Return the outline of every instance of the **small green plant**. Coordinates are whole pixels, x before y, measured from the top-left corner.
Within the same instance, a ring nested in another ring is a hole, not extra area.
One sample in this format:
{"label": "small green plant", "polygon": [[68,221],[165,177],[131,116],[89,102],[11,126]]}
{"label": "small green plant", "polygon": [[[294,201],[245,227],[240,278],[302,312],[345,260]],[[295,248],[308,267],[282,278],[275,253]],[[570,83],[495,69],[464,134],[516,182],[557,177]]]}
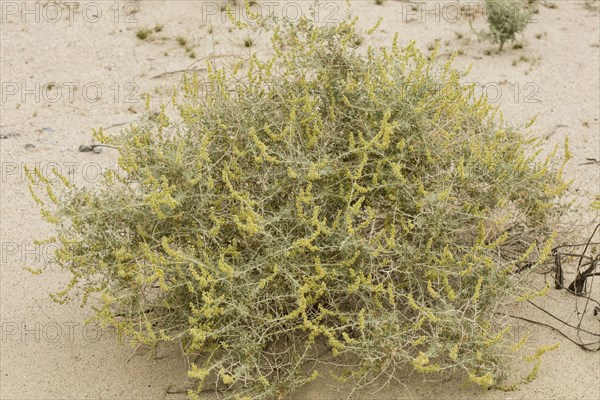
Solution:
{"label": "small green plant", "polygon": [[508,41],[515,41],[517,34],[523,32],[531,20],[533,12],[533,6],[530,4],[526,4],[521,0],[485,0],[487,21],[490,29],[486,31],[479,31],[478,36],[482,39],[487,40],[493,43],[499,43],[499,52],[503,50],[504,44]]}
{"label": "small green plant", "polygon": [[[43,218],[56,225],[56,262],[73,275],[68,286],[52,297],[61,304],[74,299],[92,303],[96,319],[113,326],[137,342],[150,345],[176,341],[199,362],[192,364],[188,375],[199,384],[190,394],[191,399],[207,388],[220,390],[224,398],[278,399],[317,377],[314,360],[330,367],[333,375],[358,386],[407,366],[421,373],[462,372],[465,379],[486,387],[500,384],[509,376],[505,364],[524,343],[512,344],[506,334],[511,327],[494,328],[502,301],[531,299],[548,291],[529,288],[526,274],[537,270],[550,255],[553,240],[552,223],[561,209],[559,200],[567,187],[561,173],[568,156],[537,159],[539,142],[505,124],[485,98],[473,98],[474,86],[461,83],[462,74],[449,63],[436,64],[437,47],[425,55],[414,43],[400,48],[397,34],[390,47],[357,51],[357,21],[348,17],[335,26],[321,26],[306,16],[297,21],[271,21],[273,55],[266,59],[255,55],[229,66],[207,62],[207,78],[215,88],[205,93],[202,79],[186,76],[172,101],[178,117],[168,118],[165,106],[157,115],[148,114],[139,124],[113,138],[96,131],[95,139],[119,149],[118,170],[109,169],[96,189],[76,187],[55,170],[58,179],[45,177],[39,169],[27,170],[32,196],[41,205]],[[546,346],[528,357],[536,369]],[[530,272],[516,272],[523,262],[531,262]]]}
{"label": "small green plant", "polygon": [[183,47],[186,46],[187,42],[187,40],[182,36],[177,36],[175,39],[178,44]]}
{"label": "small green plant", "polygon": [[382,5],[384,2],[384,0],[375,0],[375,4],[378,5]]}
{"label": "small green plant", "polygon": [[154,28],[154,32],[158,33],[162,31],[164,29],[164,25],[160,24],[156,24]]}
{"label": "small green plant", "polygon": [[151,32],[151,30],[144,28],[140,29],[136,32],[136,37],[141,40],[145,40],[146,39],[150,36]]}
{"label": "small green plant", "polygon": [[248,37],[244,39],[244,46],[248,48],[250,48],[253,44],[253,40],[249,37]]}

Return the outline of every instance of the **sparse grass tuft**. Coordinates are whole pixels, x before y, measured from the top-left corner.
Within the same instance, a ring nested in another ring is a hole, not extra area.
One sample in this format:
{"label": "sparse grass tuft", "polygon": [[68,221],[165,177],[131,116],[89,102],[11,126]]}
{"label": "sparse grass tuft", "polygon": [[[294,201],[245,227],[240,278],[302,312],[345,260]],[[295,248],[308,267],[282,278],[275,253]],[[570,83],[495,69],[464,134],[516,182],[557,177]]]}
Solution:
{"label": "sparse grass tuft", "polygon": [[187,43],[187,41],[184,37],[180,36],[177,36],[175,39],[178,44],[183,47],[185,47]]}
{"label": "sparse grass tuft", "polygon": [[145,40],[146,39],[150,36],[151,32],[151,30],[144,28],[140,29],[136,32],[136,37],[141,40]]}

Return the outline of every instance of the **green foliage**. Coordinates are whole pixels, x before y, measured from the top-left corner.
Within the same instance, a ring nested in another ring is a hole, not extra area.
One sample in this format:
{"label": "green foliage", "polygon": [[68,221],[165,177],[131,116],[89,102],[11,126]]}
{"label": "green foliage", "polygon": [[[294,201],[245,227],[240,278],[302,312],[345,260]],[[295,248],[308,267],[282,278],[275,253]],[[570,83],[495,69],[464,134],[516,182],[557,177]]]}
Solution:
{"label": "green foliage", "polygon": [[491,41],[493,43],[499,43],[499,50],[501,52],[506,41],[516,41],[516,34],[523,32],[528,24],[531,22],[531,18],[533,14],[534,4],[530,2],[525,3],[523,0],[485,0],[487,20],[489,27],[489,31],[483,31],[479,32],[478,36],[483,39]]}
{"label": "green foliage", "polygon": [[136,37],[141,40],[144,40],[148,38],[151,33],[151,30],[144,28],[137,30],[136,33]]}
{"label": "green foliage", "polygon": [[596,210],[600,210],[600,195],[596,195],[596,196],[591,205],[591,209],[592,211]]}
{"label": "green foliage", "polygon": [[182,36],[177,36],[176,39],[177,43],[181,46],[183,47],[187,44],[187,40]]}
{"label": "green foliage", "polygon": [[461,73],[448,64],[437,66],[435,53],[423,54],[413,43],[401,49],[395,39],[391,48],[369,48],[364,56],[357,51],[356,20],[347,19],[336,26],[318,26],[306,19],[272,23],[274,56],[261,60],[256,55],[231,67],[208,64],[208,77],[215,89],[206,94],[198,77],[184,79],[182,93],[174,95],[178,118],[168,118],[165,111],[112,139],[98,131],[97,139],[120,148],[119,171],[108,170],[101,185],[93,189],[75,187],[63,179],[54,184],[35,170],[29,172],[33,197],[42,205],[44,218],[58,225],[56,260],[72,273],[72,282],[54,298],[61,303],[80,295],[83,305],[92,296],[97,318],[144,344],[180,340],[187,352],[204,356],[188,373],[202,387],[226,389],[225,397],[266,398],[283,395],[316,377],[313,359],[345,367],[333,370],[341,380],[351,379],[357,386],[406,364],[423,373],[459,370],[471,381],[489,387],[502,379],[508,328],[494,331],[494,314],[501,300],[541,295],[526,288],[524,276],[513,273],[522,261],[549,255],[551,241],[537,247],[536,240],[552,236],[548,226],[558,209],[556,202],[566,187],[561,178],[562,164],[552,155],[538,163],[536,142],[506,124],[484,98],[473,99],[473,87],[460,84]]}

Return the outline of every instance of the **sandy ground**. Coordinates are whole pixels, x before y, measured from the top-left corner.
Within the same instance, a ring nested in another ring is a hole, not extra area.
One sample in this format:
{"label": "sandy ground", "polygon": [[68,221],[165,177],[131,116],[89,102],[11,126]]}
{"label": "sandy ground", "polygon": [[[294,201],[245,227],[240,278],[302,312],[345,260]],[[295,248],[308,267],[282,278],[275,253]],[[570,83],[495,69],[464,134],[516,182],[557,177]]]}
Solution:
{"label": "sandy ground", "polygon": [[[0,27],[2,92],[0,130],[1,181],[0,354],[0,399],[182,399],[183,395],[170,393],[186,383],[186,361],[178,348],[161,348],[155,353],[120,344],[114,331],[94,325],[82,325],[91,312],[76,305],[60,306],[49,301],[49,294],[65,285],[69,276],[51,266],[43,275],[31,275],[24,267],[38,268],[50,258],[52,248],[34,245],[33,239],[50,236],[53,230],[43,223],[28,192],[23,164],[37,164],[44,172],[56,167],[77,183],[94,185],[101,169],[114,165],[117,155],[109,149],[100,154],[78,152],[79,145],[91,143],[91,128],[106,127],[113,133],[140,116],[145,92],[152,94],[155,109],[182,77],[178,73],[155,77],[163,73],[203,66],[201,58],[213,54],[246,54],[250,51],[264,51],[265,36],[234,31],[218,9],[222,2],[198,1],[81,2],[77,8],[72,3],[22,2],[2,1]],[[397,30],[403,43],[413,40],[424,50],[437,40],[441,41],[443,56],[459,49],[458,66],[474,65],[468,78],[500,105],[508,122],[521,124],[538,115],[533,133],[545,138],[547,151],[570,135],[574,158],[565,173],[574,180],[573,192],[579,208],[565,219],[587,236],[598,219],[598,212],[589,212],[589,204],[600,191],[600,165],[585,159],[600,159],[600,36],[599,1],[546,1],[522,38],[523,48],[496,54],[493,45],[478,42],[464,14],[458,14],[457,1],[429,2],[419,8],[405,2],[389,0],[377,6],[374,0],[355,0],[352,7],[362,27],[371,27],[380,16],[385,18],[380,28],[361,45],[387,45]],[[435,380],[414,374],[375,393],[376,386],[354,393],[353,399],[448,399],[469,398],[496,399],[600,399],[600,353],[586,353],[549,329],[516,321],[517,335],[529,333],[537,344],[562,343],[559,349],[546,356],[538,379],[513,392],[483,391],[453,379]],[[350,394],[349,388],[323,378],[293,395],[294,399],[343,399]],[[577,321],[574,298],[563,291],[552,291],[542,304],[571,322]],[[307,12],[307,1],[261,2],[263,9],[290,16]],[[319,8],[318,20],[331,23],[345,14],[339,3],[323,1]],[[546,315],[522,307],[514,312],[533,319],[548,320]],[[142,40],[135,36],[138,30],[158,27],[163,29]],[[588,327],[598,332],[598,321],[586,315]],[[248,37],[256,43],[249,51],[243,44]],[[480,16],[473,21],[477,30],[484,25]],[[188,50],[176,41],[179,36],[185,39]],[[463,5],[473,8],[476,2],[462,1]],[[594,286],[597,297],[600,285]]]}

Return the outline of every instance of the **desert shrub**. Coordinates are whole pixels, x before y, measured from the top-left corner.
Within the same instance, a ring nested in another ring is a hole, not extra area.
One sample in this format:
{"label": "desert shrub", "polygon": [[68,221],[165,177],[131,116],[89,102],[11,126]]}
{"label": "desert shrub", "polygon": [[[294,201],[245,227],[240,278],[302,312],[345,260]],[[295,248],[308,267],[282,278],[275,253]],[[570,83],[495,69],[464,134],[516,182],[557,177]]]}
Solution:
{"label": "desert shrub", "polygon": [[493,43],[499,43],[499,51],[502,51],[505,42],[509,41],[514,42],[516,39],[516,34],[523,32],[527,26],[531,21],[535,5],[532,1],[526,3],[522,0],[485,0],[487,21],[489,26],[489,30],[479,32],[478,36],[483,39],[491,41]]}
{"label": "desert shrub", "polygon": [[[283,395],[316,377],[315,362],[339,366],[331,372],[358,385],[407,365],[423,373],[462,371],[467,379],[488,387],[503,380],[509,342],[504,336],[509,329],[494,330],[501,302],[544,294],[526,287],[525,272],[533,270],[549,255],[552,222],[558,211],[557,200],[565,189],[560,163],[552,156],[538,162],[536,141],[506,124],[484,98],[473,99],[473,87],[461,84],[461,73],[448,64],[437,65],[435,53],[424,54],[413,44],[400,48],[395,37],[391,47],[357,52],[355,20],[347,19],[334,26],[318,26],[305,17],[297,22],[272,22],[273,57],[261,60],[256,56],[232,66],[208,64],[213,90],[205,92],[199,77],[186,78],[174,100],[178,116],[169,118],[165,109],[114,138],[98,132],[97,139],[119,148],[119,170],[108,170],[99,186],[85,189],[31,170],[32,191],[46,219],[57,224],[57,262],[73,274],[69,286],[53,296],[59,303],[78,298],[96,309],[95,317],[146,345],[180,340],[187,352],[200,357],[188,374],[199,382],[191,397],[208,387],[220,390],[227,397],[269,398]],[[528,359],[538,361],[544,347]]]}

